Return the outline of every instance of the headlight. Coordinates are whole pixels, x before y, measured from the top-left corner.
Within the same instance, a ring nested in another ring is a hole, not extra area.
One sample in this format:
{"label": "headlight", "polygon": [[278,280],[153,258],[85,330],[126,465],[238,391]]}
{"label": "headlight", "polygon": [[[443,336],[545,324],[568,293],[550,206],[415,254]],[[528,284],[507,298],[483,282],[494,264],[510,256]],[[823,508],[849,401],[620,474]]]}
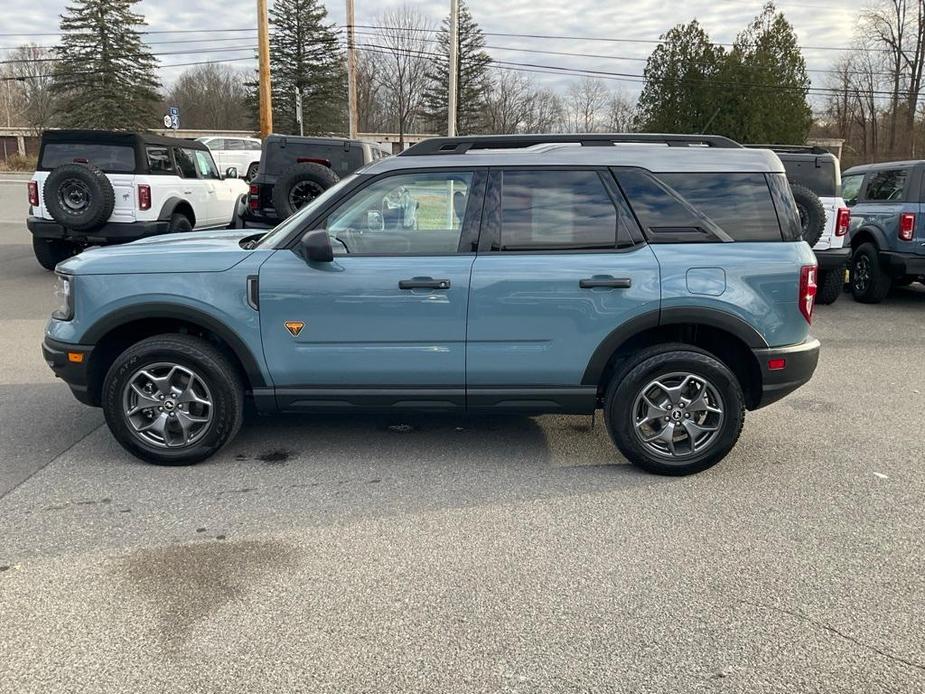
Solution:
{"label": "headlight", "polygon": [[67,321],[72,319],[74,315],[74,279],[73,275],[56,274],[56,280],[55,295],[57,306],[52,315],[52,317],[58,320]]}

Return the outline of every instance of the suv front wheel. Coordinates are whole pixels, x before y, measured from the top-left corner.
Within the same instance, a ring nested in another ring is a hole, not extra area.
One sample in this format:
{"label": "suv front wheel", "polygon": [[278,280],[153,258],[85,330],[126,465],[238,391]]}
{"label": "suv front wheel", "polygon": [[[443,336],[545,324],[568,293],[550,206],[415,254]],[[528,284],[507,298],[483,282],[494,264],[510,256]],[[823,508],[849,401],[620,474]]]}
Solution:
{"label": "suv front wheel", "polygon": [[54,270],[57,264],[79,253],[81,249],[74,243],[67,241],[55,239],[45,239],[33,237],[33,248],[34,254],[37,260],[42,267],[47,270]]}
{"label": "suv front wheel", "polygon": [[114,436],[127,451],[147,462],[166,465],[180,465],[194,463],[209,457],[234,437],[241,425],[243,413],[243,385],[236,369],[224,354],[204,339],[184,334],[167,334],[145,339],[130,347],[117,358],[107,373],[103,386],[102,405],[107,423]]}
{"label": "suv front wheel", "polygon": [[604,404],[605,418],[610,436],[622,454],[631,462],[652,473],[667,475],[687,475],[705,470],[722,460],[735,444],[743,427],[745,410],[743,393],[737,379],[727,366],[711,355],[690,345],[669,344],[646,349],[624,367],[608,388]]}

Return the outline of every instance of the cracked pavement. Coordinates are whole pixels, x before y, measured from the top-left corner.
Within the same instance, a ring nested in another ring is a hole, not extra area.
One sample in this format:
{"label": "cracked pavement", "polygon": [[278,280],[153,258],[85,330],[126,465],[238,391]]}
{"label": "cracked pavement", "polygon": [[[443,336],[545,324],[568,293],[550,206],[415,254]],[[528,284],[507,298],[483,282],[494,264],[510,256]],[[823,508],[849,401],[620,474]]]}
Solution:
{"label": "cracked pavement", "polygon": [[101,412],[79,405],[43,363],[38,344],[51,303],[52,278],[34,263],[25,226],[18,222],[26,185],[0,183],[0,433],[0,692],[357,692],[380,691],[459,692],[925,692],[925,436],[924,287],[898,291],[881,306],[860,306],[847,297],[818,311],[814,331],[824,347],[813,382],[782,402],[748,416],[739,445],[721,465],[694,477],[671,479],[641,474],[618,457],[602,426],[582,417],[459,419],[434,417],[249,419],[237,440],[210,462],[186,469],[149,467],[123,453],[102,424]]}

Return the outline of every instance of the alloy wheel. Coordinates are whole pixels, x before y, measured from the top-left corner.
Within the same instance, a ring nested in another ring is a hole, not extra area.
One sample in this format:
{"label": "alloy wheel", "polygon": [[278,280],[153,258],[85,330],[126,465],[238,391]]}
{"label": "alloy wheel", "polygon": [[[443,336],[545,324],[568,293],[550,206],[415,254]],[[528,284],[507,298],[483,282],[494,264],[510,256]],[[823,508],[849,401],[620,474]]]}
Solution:
{"label": "alloy wheel", "polygon": [[146,444],[161,448],[180,448],[189,446],[201,439],[208,429],[213,417],[214,409],[212,395],[204,379],[190,368],[169,362],[158,362],[139,369],[130,377],[123,391],[123,413],[132,434]]}

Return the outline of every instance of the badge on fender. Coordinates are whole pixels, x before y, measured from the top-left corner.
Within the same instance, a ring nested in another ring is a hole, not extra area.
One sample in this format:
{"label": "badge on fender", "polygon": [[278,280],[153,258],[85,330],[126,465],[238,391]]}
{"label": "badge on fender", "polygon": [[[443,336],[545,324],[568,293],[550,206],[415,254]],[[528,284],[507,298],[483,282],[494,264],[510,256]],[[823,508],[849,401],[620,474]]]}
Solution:
{"label": "badge on fender", "polygon": [[289,333],[294,337],[299,335],[303,328],[304,324],[302,321],[285,321],[284,324]]}

